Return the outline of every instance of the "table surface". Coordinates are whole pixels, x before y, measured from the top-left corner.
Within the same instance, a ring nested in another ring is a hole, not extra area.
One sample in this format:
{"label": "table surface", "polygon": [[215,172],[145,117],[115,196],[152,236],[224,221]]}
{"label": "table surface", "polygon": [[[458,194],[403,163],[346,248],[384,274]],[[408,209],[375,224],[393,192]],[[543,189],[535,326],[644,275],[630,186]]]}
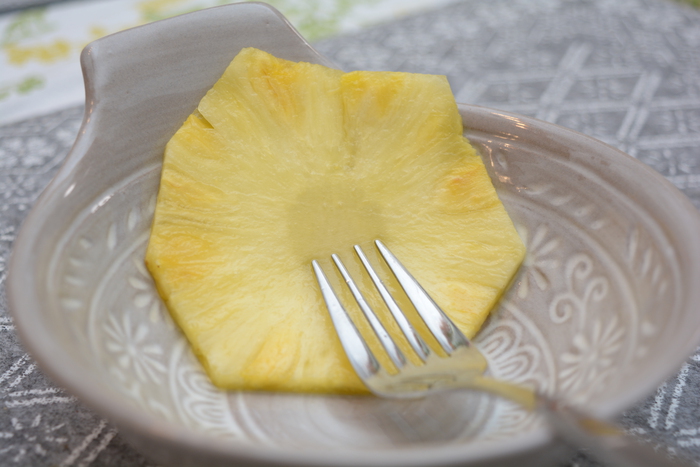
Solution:
{"label": "table surface", "polygon": [[[467,0],[386,22],[359,31],[316,41],[315,48],[345,69],[393,70],[447,75],[458,100],[533,116],[581,131],[625,151],[660,172],[700,207],[700,11],[665,0]],[[0,465],[59,465],[144,466],[152,464],[123,441],[115,428],[47,379],[22,348],[5,304],[4,287],[0,294]],[[6,262],[20,223],[71,147],[82,120],[82,106],[74,106],[0,127],[0,281],[4,281]],[[700,462],[700,353],[696,353],[654,394],[621,417],[625,428],[663,449]],[[594,467],[595,462],[580,453],[563,466]]]}

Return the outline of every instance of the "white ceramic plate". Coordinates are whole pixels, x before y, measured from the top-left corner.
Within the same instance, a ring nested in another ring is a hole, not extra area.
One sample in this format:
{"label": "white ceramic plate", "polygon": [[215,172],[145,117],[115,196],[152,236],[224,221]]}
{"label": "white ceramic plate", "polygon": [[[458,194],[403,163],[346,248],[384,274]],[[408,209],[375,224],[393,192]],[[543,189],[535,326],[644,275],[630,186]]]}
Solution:
{"label": "white ceramic plate", "polygon": [[[24,343],[48,374],[114,423],[126,438],[158,462],[182,465],[232,465],[236,463],[275,465],[542,465],[561,452],[542,423],[516,406],[477,394],[453,394],[404,403],[373,398],[222,392],[212,386],[161,302],[142,263],[155,203],[163,146],[241,47],[255,46],[283,58],[330,64],[307,45],[277,12],[261,4],[238,4],[207,10],[153,24],[102,39],[87,47],[82,57],[88,93],[86,115],[80,135],[64,166],[30,213],[15,244],[8,282],[9,303]],[[527,245],[529,254],[514,284],[475,341],[488,357],[494,375],[564,397],[604,416],[613,416],[648,394],[676,370],[700,339],[700,247],[695,237],[700,230],[699,214],[686,198],[654,171],[603,143],[555,125],[484,108],[461,105],[466,135],[482,154],[499,193]]]}

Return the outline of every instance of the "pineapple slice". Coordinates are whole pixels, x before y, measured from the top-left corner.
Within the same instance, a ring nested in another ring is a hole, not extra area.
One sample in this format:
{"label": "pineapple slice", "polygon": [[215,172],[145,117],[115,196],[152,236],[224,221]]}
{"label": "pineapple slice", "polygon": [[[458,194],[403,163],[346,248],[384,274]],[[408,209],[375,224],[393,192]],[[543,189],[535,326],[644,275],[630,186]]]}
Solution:
{"label": "pineapple slice", "polygon": [[[524,256],[524,248],[493,187],[482,162],[462,134],[461,120],[445,77],[385,72],[343,72],[318,65],[285,61],[255,49],[243,49],[167,145],[153,226],[145,260],[163,299],[216,386],[226,389],[252,389],[334,393],[362,393],[367,391],[346,359],[317,287],[310,260],[328,258],[331,253],[343,253],[353,276],[361,277],[360,267],[351,259],[351,246],[359,243],[379,265],[371,240],[382,239],[425,286],[468,337],[473,337],[515,273]],[[394,323],[388,323],[390,332],[400,335]],[[362,289],[371,287],[365,275]],[[358,320],[361,331],[369,327]],[[325,270],[334,270],[326,259]],[[404,340],[399,344],[410,353]]]}

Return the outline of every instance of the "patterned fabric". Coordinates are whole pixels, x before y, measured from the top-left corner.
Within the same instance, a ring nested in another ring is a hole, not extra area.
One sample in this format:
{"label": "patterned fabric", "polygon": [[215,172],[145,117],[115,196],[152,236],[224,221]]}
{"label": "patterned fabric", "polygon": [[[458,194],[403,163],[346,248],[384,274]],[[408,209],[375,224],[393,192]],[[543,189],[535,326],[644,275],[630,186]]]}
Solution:
{"label": "patterned fabric", "polygon": [[[378,69],[447,74],[458,100],[536,116],[588,134],[623,149],[660,172],[700,206],[700,12],[662,0],[467,0],[435,10],[315,43],[319,51],[346,69]],[[0,297],[0,460],[2,465],[60,465],[143,466],[152,464],[124,443],[114,428],[45,378],[19,344],[1,292]],[[6,261],[19,224],[68,151],[80,126],[82,107],[72,108],[0,127],[0,280],[4,280]],[[656,393],[622,416],[622,423],[631,431],[663,449],[700,461],[700,353],[696,353]],[[598,465],[581,453],[563,465],[570,467],[589,467]]]}
{"label": "patterned fabric", "polygon": [[[79,63],[80,52],[88,42],[125,29],[204,8],[233,3],[235,0],[101,0],[97,1],[68,2],[20,11],[0,17],[0,121],[0,125],[80,104],[84,98],[82,74]],[[357,29],[368,24],[374,24],[426,8],[448,3],[452,0],[269,0],[269,4],[281,11],[298,29],[305,38],[311,40]]]}

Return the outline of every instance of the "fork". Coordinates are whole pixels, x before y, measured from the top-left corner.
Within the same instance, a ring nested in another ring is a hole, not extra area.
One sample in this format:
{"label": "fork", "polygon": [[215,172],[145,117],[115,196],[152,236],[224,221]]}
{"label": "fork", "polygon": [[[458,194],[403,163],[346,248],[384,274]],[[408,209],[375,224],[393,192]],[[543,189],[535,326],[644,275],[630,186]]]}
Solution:
{"label": "fork", "polygon": [[408,298],[447,357],[443,357],[432,351],[409,321],[358,244],[353,249],[413,351],[422,362],[418,365],[411,363],[399,348],[369,304],[337,254],[331,255],[332,260],[395,368],[393,372],[388,371],[380,364],[348,314],[318,262],[313,259],[312,264],[323,297],[341,343],[351,364],[360,378],[373,394],[388,398],[418,398],[442,391],[463,389],[490,393],[515,402],[530,411],[541,413],[561,440],[573,447],[587,449],[593,456],[611,466],[630,467],[688,467],[692,465],[678,459],[671,459],[626,435],[621,428],[532,389],[487,376],[488,363],[485,357],[466,337],[392,253],[380,240],[375,240],[376,247]]}

